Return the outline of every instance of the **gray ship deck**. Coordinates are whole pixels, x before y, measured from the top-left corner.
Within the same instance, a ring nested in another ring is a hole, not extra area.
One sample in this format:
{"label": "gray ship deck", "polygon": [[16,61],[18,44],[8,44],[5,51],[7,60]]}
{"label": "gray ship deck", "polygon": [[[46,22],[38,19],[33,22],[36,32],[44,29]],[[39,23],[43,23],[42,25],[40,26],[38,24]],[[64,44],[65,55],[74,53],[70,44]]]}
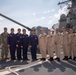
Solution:
{"label": "gray ship deck", "polygon": [[0,75],[76,75],[76,61],[71,60],[67,61],[60,60],[62,61],[58,62],[55,60],[51,62],[47,60],[45,61],[41,61],[39,60],[34,62],[28,61],[29,62],[23,61],[0,61]]}
{"label": "gray ship deck", "polygon": [[[58,62],[55,60],[51,62],[47,60],[45,61],[40,61],[40,60],[33,62],[30,61],[32,60],[25,62],[27,61],[21,61],[23,60],[19,61],[10,61],[10,59],[6,61],[0,61],[0,75],[76,75],[76,61],[71,60],[67,61],[63,61],[62,58],[63,60],[63,53],[61,53],[61,60],[62,61]],[[41,58],[41,56],[39,52],[38,51],[37,57],[40,58]],[[31,56],[29,55],[31,55],[29,51],[28,54],[29,59],[31,59]],[[10,55],[9,56],[10,58]]]}

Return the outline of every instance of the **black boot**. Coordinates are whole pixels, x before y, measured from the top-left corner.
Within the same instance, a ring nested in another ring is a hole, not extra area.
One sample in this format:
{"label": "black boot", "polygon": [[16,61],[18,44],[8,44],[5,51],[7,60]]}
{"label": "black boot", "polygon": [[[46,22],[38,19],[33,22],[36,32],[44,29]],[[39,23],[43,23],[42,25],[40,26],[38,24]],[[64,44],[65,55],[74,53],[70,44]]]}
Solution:
{"label": "black boot", "polygon": [[70,59],[72,59],[71,55],[69,58]]}
{"label": "black boot", "polygon": [[68,56],[65,56],[63,60],[68,60]]}
{"label": "black boot", "polygon": [[50,57],[49,61],[53,61],[53,57]]}
{"label": "black boot", "polygon": [[66,56],[62,59],[65,60],[66,60]]}
{"label": "black boot", "polygon": [[68,56],[66,56],[66,60],[68,60]]}
{"label": "black boot", "polygon": [[41,58],[42,61],[45,61],[47,59],[45,58]]}
{"label": "black boot", "polygon": [[39,60],[43,60],[43,58],[42,58]]}
{"label": "black boot", "polygon": [[74,62],[76,58],[76,57],[73,57]]}
{"label": "black boot", "polygon": [[57,61],[60,61],[60,59],[61,58],[57,57]]}
{"label": "black boot", "polygon": [[47,60],[45,59],[47,58],[43,58],[43,61]]}

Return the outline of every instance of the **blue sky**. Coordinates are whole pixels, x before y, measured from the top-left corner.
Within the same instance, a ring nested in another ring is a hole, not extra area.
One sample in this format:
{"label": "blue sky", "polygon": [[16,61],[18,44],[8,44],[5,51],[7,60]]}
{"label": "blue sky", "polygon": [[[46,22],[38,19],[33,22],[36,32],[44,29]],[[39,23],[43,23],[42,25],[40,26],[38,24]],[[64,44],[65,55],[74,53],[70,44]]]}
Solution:
{"label": "blue sky", "polygon": [[[36,26],[44,26],[50,28],[51,28],[53,24],[57,23],[60,15],[61,14],[64,12],[65,14],[65,10],[64,10],[66,7],[63,8],[63,10],[61,10],[59,6],[56,4],[60,1],[63,1],[61,0],[0,0],[0,12],[19,22],[31,28],[31,27]],[[23,28],[19,26],[14,23],[11,22],[1,17],[0,18],[0,27],[1,25],[0,30],[4,29],[2,28],[4,27],[8,27],[10,29],[12,27],[16,29],[19,28]]]}

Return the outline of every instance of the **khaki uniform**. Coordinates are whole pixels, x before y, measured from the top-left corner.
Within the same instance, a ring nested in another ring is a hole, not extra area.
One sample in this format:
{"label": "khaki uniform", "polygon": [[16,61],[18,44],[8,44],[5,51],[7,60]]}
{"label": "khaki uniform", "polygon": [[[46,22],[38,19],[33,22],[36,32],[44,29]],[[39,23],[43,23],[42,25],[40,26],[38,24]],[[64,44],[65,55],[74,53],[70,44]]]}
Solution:
{"label": "khaki uniform", "polygon": [[64,32],[66,33],[61,33],[61,41],[62,49],[64,53],[64,56],[69,56],[69,48],[68,44],[69,40],[67,39],[69,39],[68,34],[68,32]]}
{"label": "khaki uniform", "polygon": [[60,41],[60,33],[56,34],[54,34],[54,38],[53,36],[54,40],[54,47],[57,57],[60,57],[60,48],[61,50]]}
{"label": "khaki uniform", "polygon": [[53,35],[47,35],[47,46],[48,54],[50,57],[54,57],[53,56],[54,45],[53,40]]}
{"label": "khaki uniform", "polygon": [[2,47],[1,56],[3,59],[4,57],[7,58],[8,54],[8,50],[7,39],[8,33],[2,33],[1,36],[1,43]]}
{"label": "khaki uniform", "polygon": [[42,34],[44,35],[40,34],[39,37],[39,46],[42,57],[42,58],[46,58],[46,50],[47,42],[47,38],[46,34]]}
{"label": "khaki uniform", "polygon": [[0,36],[0,46],[1,44],[1,34]]}
{"label": "khaki uniform", "polygon": [[75,46],[73,47],[75,47],[73,51],[74,56],[76,57],[76,35],[76,33],[74,38],[75,40],[74,42]]}
{"label": "khaki uniform", "polygon": [[69,34],[69,56],[72,56],[73,53],[73,56],[76,56],[76,36],[73,32],[72,34]]}

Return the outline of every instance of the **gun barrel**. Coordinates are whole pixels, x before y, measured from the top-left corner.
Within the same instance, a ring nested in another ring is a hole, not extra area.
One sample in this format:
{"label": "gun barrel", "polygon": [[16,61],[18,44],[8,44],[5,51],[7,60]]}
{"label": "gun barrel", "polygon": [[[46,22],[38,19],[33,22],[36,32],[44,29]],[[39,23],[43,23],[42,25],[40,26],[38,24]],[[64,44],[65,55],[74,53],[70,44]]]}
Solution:
{"label": "gun barrel", "polygon": [[29,30],[30,32],[31,30],[32,29],[28,27],[12,19],[0,13],[0,17],[1,16],[17,24]]}

